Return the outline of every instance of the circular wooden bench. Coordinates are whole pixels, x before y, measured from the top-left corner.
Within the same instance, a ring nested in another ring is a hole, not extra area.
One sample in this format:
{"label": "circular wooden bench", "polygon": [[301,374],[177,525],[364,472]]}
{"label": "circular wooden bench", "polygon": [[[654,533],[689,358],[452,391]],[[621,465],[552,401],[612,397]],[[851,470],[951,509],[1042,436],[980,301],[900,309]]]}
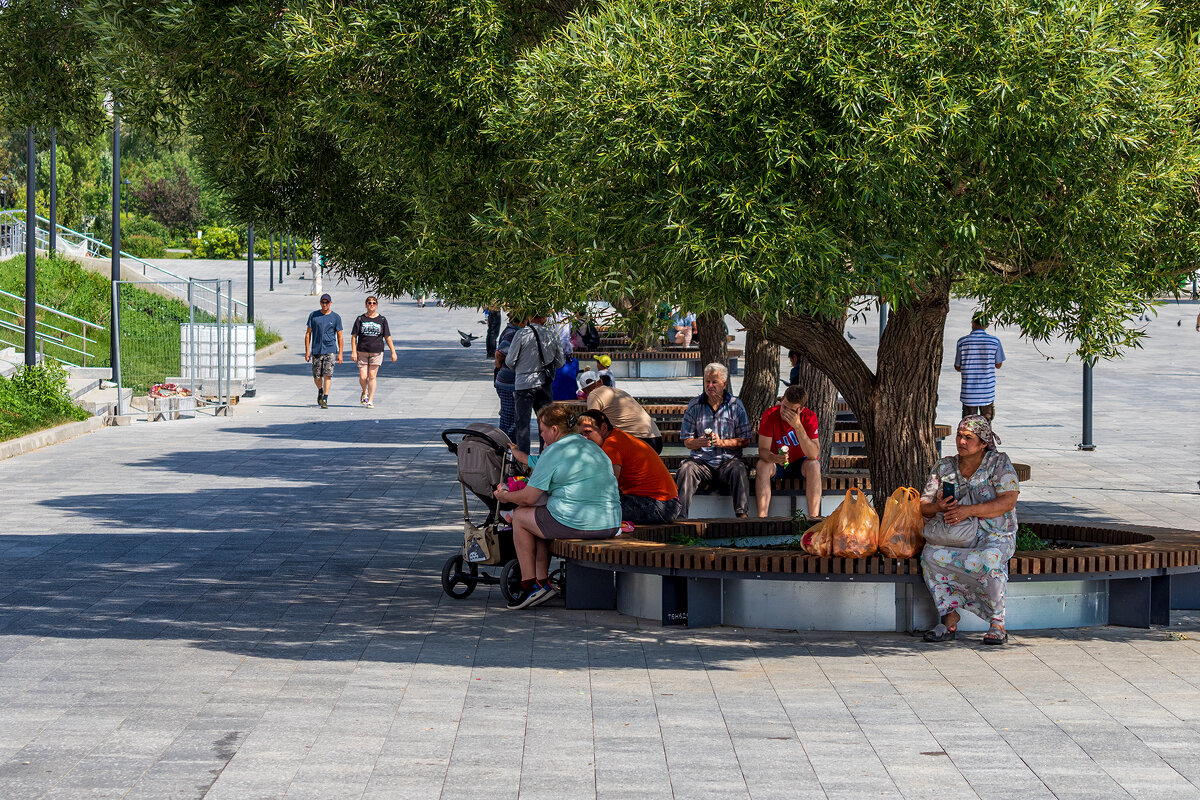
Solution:
{"label": "circular wooden bench", "polygon": [[[919,558],[908,559],[816,557],[799,549],[740,546],[766,536],[784,540],[798,536],[791,519],[685,520],[671,525],[639,526],[632,535],[606,540],[555,540],[550,547],[567,563],[569,608],[616,608],[640,616],[661,617],[663,624],[709,625],[720,624],[842,630],[912,630],[933,625],[937,617],[923,583]],[[1200,608],[1200,532],[1126,525],[1077,524],[1027,522],[1041,538],[1080,543],[1074,550],[1019,551],[1009,562],[1009,627],[1013,630],[1109,624],[1141,627],[1169,623],[1169,610]],[[807,624],[777,625],[790,602],[795,618]],[[854,612],[859,612],[863,627],[854,627]]]}

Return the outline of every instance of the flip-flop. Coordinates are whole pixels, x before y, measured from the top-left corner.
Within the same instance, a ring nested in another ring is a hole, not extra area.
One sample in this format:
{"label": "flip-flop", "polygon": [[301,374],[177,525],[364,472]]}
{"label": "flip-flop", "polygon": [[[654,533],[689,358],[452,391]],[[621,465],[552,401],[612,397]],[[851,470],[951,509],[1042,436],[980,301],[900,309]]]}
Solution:
{"label": "flip-flop", "polygon": [[934,628],[925,632],[922,639],[927,642],[937,643],[954,640],[956,637],[956,629],[950,629],[942,623],[938,623]]}
{"label": "flip-flop", "polygon": [[[1005,644],[1008,639],[1008,634],[1006,630],[999,628],[991,628],[982,638],[983,644],[988,645],[996,646]],[[997,636],[997,630],[999,633]]]}

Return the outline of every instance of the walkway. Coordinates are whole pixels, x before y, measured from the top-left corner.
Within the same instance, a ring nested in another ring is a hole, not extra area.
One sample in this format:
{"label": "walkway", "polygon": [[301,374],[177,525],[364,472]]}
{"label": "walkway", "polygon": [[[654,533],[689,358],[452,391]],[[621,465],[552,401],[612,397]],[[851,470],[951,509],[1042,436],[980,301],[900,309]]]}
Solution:
{"label": "walkway", "polygon": [[[272,295],[259,286],[258,308],[294,347],[259,367],[258,395],[227,418],[113,428],[0,463],[4,513],[0,539],[0,798],[97,798],[638,798],[1191,798],[1200,796],[1200,616],[1176,615],[1172,633],[1108,628],[1014,636],[1010,647],[986,650],[973,639],[938,648],[895,634],[842,635],[731,629],[669,630],[610,612],[569,612],[554,603],[529,612],[505,612],[496,590],[453,601],[439,590],[440,565],[461,543],[454,464],[434,433],[496,412],[482,347],[460,348],[455,329],[483,331],[476,313],[384,303],[402,354],[399,365],[385,364],[375,410],[360,409],[351,367],[340,366],[329,410],[320,410],[299,349],[309,284],[291,279]],[[1022,501],[1032,510],[1196,527],[1196,437],[1191,428],[1195,306],[1153,324],[1156,340],[1124,362],[1097,370],[1097,452],[1076,453],[1078,366],[1042,361],[1033,348],[1001,333],[1011,360],[1002,371],[1000,411],[1006,450],[1035,469]],[[348,328],[363,294],[326,284]],[[873,345],[874,319],[849,328],[865,351]],[[958,381],[946,378],[942,418],[953,417]],[[956,304],[948,338],[952,344],[971,309]],[[691,384],[662,381],[648,387],[677,395]]]}

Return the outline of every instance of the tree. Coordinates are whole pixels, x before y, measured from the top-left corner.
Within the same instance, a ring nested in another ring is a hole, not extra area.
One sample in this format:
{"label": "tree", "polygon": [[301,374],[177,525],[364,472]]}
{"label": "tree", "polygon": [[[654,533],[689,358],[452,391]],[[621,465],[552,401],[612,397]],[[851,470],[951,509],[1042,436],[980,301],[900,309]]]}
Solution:
{"label": "tree", "polygon": [[174,232],[195,228],[200,219],[200,189],[190,178],[186,169],[182,165],[176,164],[173,177],[147,178],[130,190],[140,212],[147,214]]}
{"label": "tree", "polygon": [[[863,429],[878,501],[900,485],[919,485],[934,457],[933,427],[944,322],[952,290],[974,295],[993,320],[1018,326],[1033,339],[1068,336],[1085,356],[1115,357],[1141,335],[1126,323],[1149,295],[1173,289],[1196,260],[1197,97],[1191,40],[1164,36],[1164,18],[1153,7],[1053,1],[1032,6],[996,0],[947,3],[857,2],[655,2],[626,0],[590,15],[521,60],[509,99],[490,119],[488,131],[511,152],[512,182],[534,188],[519,201],[499,199],[480,224],[505,243],[525,243],[531,265],[550,258],[598,281],[631,264],[643,280],[674,276],[682,304],[698,310],[726,310],[827,374],[856,412]],[[894,308],[873,370],[841,335],[842,319],[879,295]]]}
{"label": "tree", "polygon": [[[241,218],[320,235],[341,269],[389,292],[423,285],[464,304],[498,296],[525,307],[567,306],[589,297],[652,296],[701,313],[729,313],[831,378],[862,423],[877,497],[922,480],[934,453],[933,421],[945,315],[951,291],[977,297],[993,320],[1019,326],[1031,338],[1069,337],[1084,356],[1115,357],[1141,335],[1126,323],[1148,296],[1172,288],[1197,259],[1197,90],[1191,2],[1179,0],[1167,8],[1091,0],[904,2],[897,0],[616,0],[603,6],[467,3],[309,4],[89,0],[115,61],[124,64],[122,100],[149,120],[173,108],[201,141],[202,162]],[[846,315],[885,298],[894,309],[874,366],[865,364],[841,334]]]}

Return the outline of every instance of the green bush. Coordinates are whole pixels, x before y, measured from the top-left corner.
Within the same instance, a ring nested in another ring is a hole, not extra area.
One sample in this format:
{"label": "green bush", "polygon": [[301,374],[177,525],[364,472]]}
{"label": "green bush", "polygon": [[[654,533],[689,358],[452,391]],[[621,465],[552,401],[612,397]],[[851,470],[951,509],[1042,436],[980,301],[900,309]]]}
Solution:
{"label": "green bush", "polygon": [[[169,230],[162,224],[150,217],[131,215],[127,217],[123,216],[121,228],[123,243],[128,237],[139,236],[147,236],[166,241],[170,236]],[[123,246],[122,249],[129,250]]]}
{"label": "green bush", "polygon": [[240,241],[237,232],[228,228],[212,227],[203,229],[203,237],[192,239],[189,246],[196,258],[221,259],[236,259],[241,257]]}
{"label": "green bush", "polygon": [[60,365],[52,363],[20,368],[10,379],[0,379],[0,442],[67,422],[87,419],[87,413],[72,403],[67,392],[67,373]]}
{"label": "green bush", "polygon": [[121,250],[124,252],[142,259],[161,258],[164,253],[164,242],[161,238],[144,234],[134,234],[122,237]]}

